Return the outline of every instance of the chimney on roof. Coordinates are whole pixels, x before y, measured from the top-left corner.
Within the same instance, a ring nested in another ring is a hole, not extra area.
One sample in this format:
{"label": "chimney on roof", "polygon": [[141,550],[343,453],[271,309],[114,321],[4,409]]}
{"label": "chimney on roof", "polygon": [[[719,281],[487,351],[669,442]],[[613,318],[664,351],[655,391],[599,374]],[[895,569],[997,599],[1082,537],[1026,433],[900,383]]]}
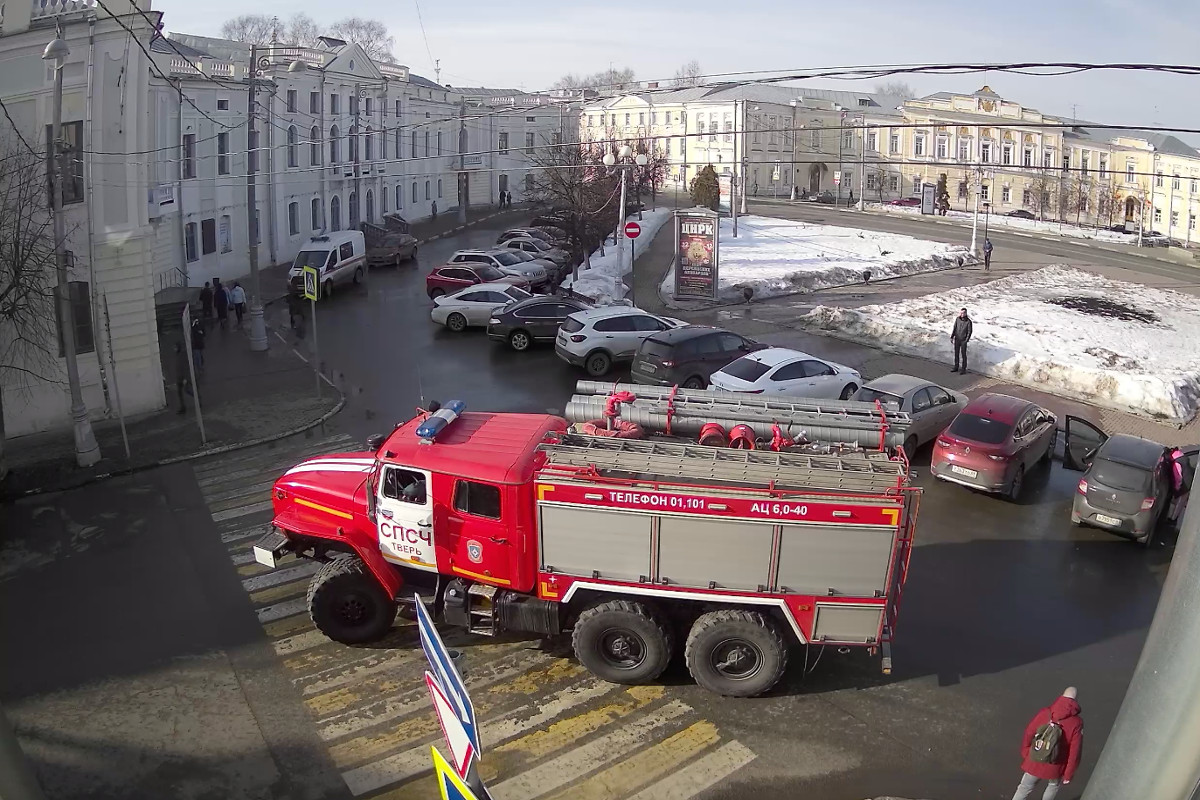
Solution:
{"label": "chimney on roof", "polygon": [[657,81],[647,82],[646,89],[655,89],[659,88],[659,84]]}

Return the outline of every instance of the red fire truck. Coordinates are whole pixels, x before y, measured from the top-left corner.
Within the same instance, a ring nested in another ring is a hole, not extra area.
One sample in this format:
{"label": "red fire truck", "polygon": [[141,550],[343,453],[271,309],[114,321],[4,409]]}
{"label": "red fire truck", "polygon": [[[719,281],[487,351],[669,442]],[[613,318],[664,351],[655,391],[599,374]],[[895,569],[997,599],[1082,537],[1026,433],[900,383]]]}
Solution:
{"label": "red fire truck", "polygon": [[317,628],[333,640],[354,644],[380,638],[392,627],[398,608],[418,596],[448,623],[485,636],[511,630],[549,636],[570,632],[576,656],[595,675],[618,684],[654,682],[682,644],[686,664],[697,683],[721,695],[752,696],[767,691],[781,678],[793,646],[867,647],[890,672],[890,648],[912,547],[920,491],[908,485],[908,465],[901,454],[861,448],[818,454],[704,447],[658,437],[640,440],[571,434],[564,418],[540,414],[465,412],[457,401],[432,414],[423,413],[370,443],[371,450],[312,458],[290,469],[273,485],[274,527],[253,548],[258,561],[272,567],[290,554],[324,562],[307,591],[311,617]]}

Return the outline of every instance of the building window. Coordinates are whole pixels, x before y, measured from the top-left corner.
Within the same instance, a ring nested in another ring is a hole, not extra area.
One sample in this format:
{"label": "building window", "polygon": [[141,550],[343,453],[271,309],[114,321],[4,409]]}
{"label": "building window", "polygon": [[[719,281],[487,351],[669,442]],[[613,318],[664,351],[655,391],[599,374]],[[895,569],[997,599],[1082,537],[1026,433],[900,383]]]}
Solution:
{"label": "building window", "polygon": [[990,197],[990,186],[987,184],[982,184],[980,188],[980,196],[981,200],[985,201],[989,201]]}
{"label": "building window", "polygon": [[297,91],[293,89],[289,89],[286,93],[286,111],[289,113],[295,113],[297,109]]}
{"label": "building window", "polygon": [[1052,167],[1053,161],[1053,151],[1049,150],[1045,150],[1043,154],[1043,159],[1042,164],[1043,168],[1048,169]]}
{"label": "building window", "polygon": [[365,220],[368,222],[374,222],[375,218],[374,199],[373,190],[368,189],[365,194]]}
{"label": "building window", "polygon": [[[702,140],[706,129],[706,124],[704,120],[698,117],[697,120],[697,132]],[[757,141],[757,138],[754,140]]]}
{"label": "building window", "polygon": [[1161,209],[1155,207],[1153,214],[1153,219],[1155,223],[1160,223],[1162,220],[1162,216]]}
{"label": "building window", "polygon": [[992,160],[992,143],[985,141],[981,142],[980,153],[980,161],[983,163],[990,163]]}
{"label": "building window", "polygon": [[298,136],[296,126],[290,126],[287,131],[287,164],[289,168],[294,168],[298,166]]}
{"label": "building window", "polygon": [[330,201],[330,229],[336,231],[341,229],[340,208],[340,198],[335,195]]}
{"label": "building window", "polygon": [[359,102],[357,96],[352,94],[348,96],[349,100],[348,104],[349,114],[352,116],[356,116],[359,111]]}
{"label": "building window", "polygon": [[725,122],[725,134],[724,138],[725,142],[730,143],[733,141],[734,133],[734,125],[732,119],[727,119]]}
{"label": "building window", "polygon": [[[68,297],[72,312],[75,343],[76,354],[95,352],[94,344],[89,285],[87,281],[69,281],[68,286]],[[63,327],[61,317],[56,316],[59,339],[59,357],[65,356],[65,348],[62,335]],[[72,255],[68,252],[68,264],[72,259]],[[58,304],[55,305],[57,315]]]}
{"label": "building window", "polygon": [[225,111],[229,110],[229,100],[225,98],[219,98],[216,102],[216,107],[218,111]]}
{"label": "building window", "polygon": [[320,145],[319,141],[320,135],[320,128],[313,126],[310,131],[310,166],[315,166],[319,165],[320,159]]}
{"label": "building window", "polygon": [[[380,193],[381,213],[386,216],[389,211],[389,193],[387,188],[384,186]],[[382,105],[381,109],[386,110],[386,105]]]}
{"label": "building window", "polygon": [[395,102],[395,116],[399,119],[402,115],[402,101],[398,99]]}
{"label": "building window", "polygon": [[357,126],[351,126],[349,130],[347,139],[348,143],[348,161],[357,163],[359,155],[359,132]]}
{"label": "building window", "polygon": [[1062,157],[1062,161],[1061,168],[1064,173],[1070,170],[1070,154],[1065,151]]}
{"label": "building window", "polygon": [[351,192],[348,199],[348,206],[349,228],[352,230],[358,228],[360,220],[359,198],[356,192]]}
{"label": "building window", "polygon": [[897,132],[892,132],[889,137],[889,154],[896,155],[900,153],[900,134]]}
{"label": "building window", "polygon": [[289,234],[295,236],[299,234],[299,220],[298,203],[293,202],[288,204],[288,218]]}
{"label": "building window", "polygon": [[321,204],[319,198],[312,198],[310,205],[310,226],[311,230],[316,231],[321,228]]}
{"label": "building window", "polygon": [[878,151],[877,132],[872,131],[867,134],[867,149],[874,152]]}
{"label": "building window", "polygon": [[1033,148],[1025,148],[1023,154],[1023,166],[1029,168],[1033,166],[1034,161]]}
{"label": "building window", "polygon": [[562,142],[562,135],[561,131],[551,131],[551,145],[560,145]]}
{"label": "building window", "polygon": [[527,155],[532,155],[534,151],[534,146],[535,136],[533,132],[525,132],[525,151]]}
{"label": "building window", "polygon": [[430,132],[425,130],[424,135],[424,156],[427,157],[430,155]]}
{"label": "building window", "polygon": [[877,185],[876,175],[873,173],[868,173],[866,176],[866,190],[874,190]]}
{"label": "building window", "polygon": [[412,192],[411,190],[412,202],[414,203],[418,202],[418,186],[417,182],[413,182],[412,185]]}
{"label": "building window", "polygon": [[337,164],[339,161],[339,131],[336,125],[330,128],[329,147],[329,164]]}
{"label": "building window", "polygon": [[534,188],[534,179],[532,174],[526,174],[524,182],[526,194],[532,192]]}
{"label": "building window", "polygon": [[1173,227],[1179,224],[1179,211],[1170,211],[1170,225]]}
{"label": "building window", "polygon": [[320,93],[313,90],[310,94],[310,114],[319,114],[321,109],[320,104]]}
{"label": "building window", "polygon": [[340,113],[339,102],[339,96],[336,94],[330,94],[329,99],[330,99],[329,108],[331,115],[337,115]]}
{"label": "building window", "polygon": [[854,135],[853,131],[845,131],[843,134],[843,149],[854,149]]}
{"label": "building window", "polygon": [[187,262],[194,262],[198,260],[197,238],[197,226],[194,222],[190,222],[185,225],[185,257]]}
{"label": "building window", "polygon": [[1107,178],[1108,172],[1108,167],[1107,156],[1104,154],[1099,155],[1098,164],[1099,177],[1103,179]]}
{"label": "building window", "polygon": [[416,158],[418,154],[418,136],[416,130],[411,135],[411,150],[410,148],[411,157]]}
{"label": "building window", "polygon": [[810,133],[810,147],[818,150],[821,146],[821,130],[812,130]]}
{"label": "building window", "polygon": [[424,183],[424,194],[427,201],[431,199],[431,195],[430,188],[431,186],[430,181],[426,180]]}
{"label": "building window", "polygon": [[509,136],[507,132],[500,132],[498,138],[498,151],[500,155],[508,155],[508,148]]}
{"label": "building window", "polygon": [[967,198],[968,194],[968,183],[966,180],[962,180],[958,183],[957,190],[957,195],[959,199],[963,199]]}
{"label": "building window", "polygon": [[232,236],[231,215],[222,215],[220,219],[218,233],[220,253],[228,253],[232,251]]}
{"label": "building window", "polygon": [[443,196],[443,184],[442,179],[439,178],[437,181],[437,198],[441,199]]}
{"label": "building window", "polygon": [[1087,176],[1090,168],[1090,154],[1085,152],[1081,154],[1080,167],[1082,176]]}
{"label": "building window", "polygon": [[1136,183],[1136,169],[1134,161],[1127,161],[1125,183],[1132,184]]}
{"label": "building window", "polygon": [[401,184],[397,184],[395,188],[395,206],[397,211],[403,208],[403,193]]}
{"label": "building window", "polygon": [[1197,190],[1197,178],[1191,178],[1189,186],[1189,192],[1194,194]]}
{"label": "building window", "polygon": [[1193,214],[1189,214],[1189,222],[1188,226],[1189,230],[1196,230],[1196,216]]}
{"label": "building window", "polygon": [[364,138],[364,159],[369,162],[373,160],[373,132],[369,127],[366,131]]}
{"label": "building window", "polygon": [[229,175],[228,141],[229,133],[225,132],[217,134],[217,175]]}
{"label": "building window", "polygon": [[369,96],[365,98],[365,112],[367,116],[371,116],[373,111],[373,98]]}
{"label": "building window", "polygon": [[920,157],[925,155],[925,135],[922,133],[917,133],[914,137],[914,155]]}
{"label": "building window", "polygon": [[664,139],[664,153],[667,157],[671,155],[671,139]]}
{"label": "building window", "polygon": [[[181,165],[181,179],[187,179],[195,178],[196,138],[196,134],[183,134],[183,151]],[[64,185],[64,195],[66,194]]]}
{"label": "building window", "polygon": [[913,188],[912,192],[914,195],[918,195],[921,193],[922,183],[922,176],[918,175],[914,175],[912,179]]}
{"label": "building window", "polygon": [[443,154],[443,140],[442,131],[436,131],[436,152],[439,156]]}
{"label": "building window", "polygon": [[1007,204],[1011,202],[1011,188],[1007,186],[1002,187],[1001,201],[1003,204]]}
{"label": "building window", "polygon": [[1026,189],[1022,191],[1022,206],[1029,206],[1032,201],[1032,194],[1030,190]]}
{"label": "building window", "polygon": [[593,120],[593,115],[589,114],[586,117],[587,122],[586,123],[587,127],[592,127],[594,123]]}
{"label": "building window", "polygon": [[889,191],[894,192],[898,192],[899,188],[899,176],[894,174],[889,176]]}
{"label": "building window", "polygon": [[1013,161],[1013,146],[1010,144],[1005,144],[1002,146],[1001,165],[1012,165]]}
{"label": "building window", "polygon": [[216,236],[216,222],[215,218],[208,218],[201,221],[201,236],[202,254],[207,255],[216,252],[217,247]]}
{"label": "building window", "polygon": [[627,112],[624,116],[624,124],[627,128],[631,123],[631,114]]}
{"label": "building window", "polygon": [[948,157],[948,138],[944,136],[938,136],[936,140],[936,148],[935,155],[938,160],[946,160]]}
{"label": "building window", "polygon": [[1172,182],[1172,190],[1176,191],[1181,188],[1180,180],[1180,176],[1178,174],[1174,174]]}
{"label": "building window", "polygon": [[1157,172],[1155,178],[1155,186],[1158,188],[1163,188],[1164,184],[1164,178],[1162,172]]}

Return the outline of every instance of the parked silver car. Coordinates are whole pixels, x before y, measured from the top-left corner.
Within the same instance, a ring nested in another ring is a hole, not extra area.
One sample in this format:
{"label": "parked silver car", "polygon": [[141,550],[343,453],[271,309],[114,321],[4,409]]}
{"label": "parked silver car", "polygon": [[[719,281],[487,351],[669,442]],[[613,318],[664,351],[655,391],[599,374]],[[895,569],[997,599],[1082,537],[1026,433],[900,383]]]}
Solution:
{"label": "parked silver car", "polygon": [[908,413],[912,419],[912,425],[904,445],[905,452],[910,460],[921,447],[931,441],[951,423],[969,400],[967,396],[921,378],[899,374],[889,374],[866,383],[852,396],[852,400],[871,402],[880,401],[885,411],[892,410]]}
{"label": "parked silver car", "polygon": [[552,262],[527,261],[516,252],[505,248],[486,250],[458,250],[449,260],[449,264],[474,263],[482,263],[491,265],[505,274],[522,278],[536,289],[544,287],[549,281],[550,270],[555,268]]}

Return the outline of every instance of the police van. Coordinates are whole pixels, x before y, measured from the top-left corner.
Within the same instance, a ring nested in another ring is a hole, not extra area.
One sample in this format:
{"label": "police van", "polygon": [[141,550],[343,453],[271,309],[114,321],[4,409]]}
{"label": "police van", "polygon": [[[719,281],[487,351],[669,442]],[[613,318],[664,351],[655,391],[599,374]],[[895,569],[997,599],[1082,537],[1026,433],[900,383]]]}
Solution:
{"label": "police van", "polygon": [[363,279],[367,268],[365,238],[361,231],[341,231],[313,236],[303,245],[288,273],[292,292],[303,293],[303,268],[312,267],[318,270],[319,280],[323,296],[330,297],[335,286],[349,282],[357,284]]}

